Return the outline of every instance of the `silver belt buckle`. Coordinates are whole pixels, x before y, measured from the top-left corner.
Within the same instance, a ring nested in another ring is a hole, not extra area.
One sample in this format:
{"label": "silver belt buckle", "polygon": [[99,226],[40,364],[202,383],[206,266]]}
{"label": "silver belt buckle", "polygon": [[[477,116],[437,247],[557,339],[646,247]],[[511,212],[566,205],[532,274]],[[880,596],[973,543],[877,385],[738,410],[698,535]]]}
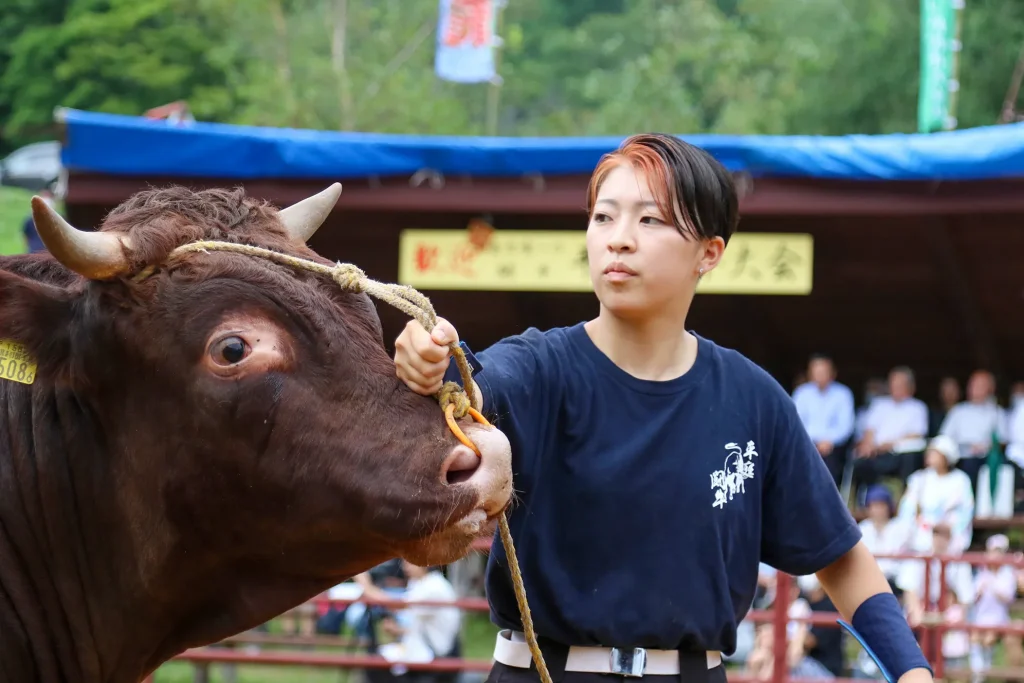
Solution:
{"label": "silver belt buckle", "polygon": [[622,675],[626,677],[643,677],[646,666],[646,650],[642,648],[638,648],[623,650],[616,648],[610,648],[610,667],[611,673]]}

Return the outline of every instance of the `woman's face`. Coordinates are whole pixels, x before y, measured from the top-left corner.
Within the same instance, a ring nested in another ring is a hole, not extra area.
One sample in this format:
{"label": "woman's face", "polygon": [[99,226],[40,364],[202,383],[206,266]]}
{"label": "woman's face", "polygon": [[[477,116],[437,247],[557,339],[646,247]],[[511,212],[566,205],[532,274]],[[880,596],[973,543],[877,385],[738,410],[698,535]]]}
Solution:
{"label": "woman's face", "polygon": [[925,465],[936,471],[936,472],[943,473],[948,470],[948,463],[944,454],[936,449],[928,449],[925,454]]}
{"label": "woman's face", "polygon": [[607,310],[621,317],[644,318],[663,311],[679,310],[684,316],[695,289],[700,268],[707,274],[720,260],[725,245],[723,239],[701,240],[681,234],[671,216],[662,216],[646,178],[625,161],[612,169],[605,178],[597,194],[587,233],[587,246],[591,279],[598,299]]}
{"label": "woman's face", "polygon": [[881,523],[887,522],[891,518],[889,504],[884,501],[874,501],[868,505],[868,516],[873,521]]}

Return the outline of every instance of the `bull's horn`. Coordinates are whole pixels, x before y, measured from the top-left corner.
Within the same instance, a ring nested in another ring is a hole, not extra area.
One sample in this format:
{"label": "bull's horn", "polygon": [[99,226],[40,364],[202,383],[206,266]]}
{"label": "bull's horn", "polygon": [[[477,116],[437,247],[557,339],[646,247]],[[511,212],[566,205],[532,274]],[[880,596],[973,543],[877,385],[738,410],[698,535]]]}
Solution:
{"label": "bull's horn", "polygon": [[34,195],[31,201],[33,218],[38,234],[49,252],[64,266],[89,279],[108,279],[129,271],[129,265],[122,246],[129,246],[127,235],[108,232],[98,232],[80,231],[72,226],[41,197]]}
{"label": "bull's horn", "polygon": [[335,183],[326,189],[293,205],[279,211],[278,216],[292,240],[298,243],[305,244],[322,224],[333,208],[341,194],[342,188],[341,183]]}

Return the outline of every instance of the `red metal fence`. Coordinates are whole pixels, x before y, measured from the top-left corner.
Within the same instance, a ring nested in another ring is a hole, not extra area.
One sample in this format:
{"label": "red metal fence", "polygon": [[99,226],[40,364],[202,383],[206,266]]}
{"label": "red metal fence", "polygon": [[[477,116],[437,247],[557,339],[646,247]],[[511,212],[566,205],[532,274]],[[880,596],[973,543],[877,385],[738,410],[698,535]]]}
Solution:
{"label": "red metal fence", "polygon": [[[932,560],[940,563],[940,596],[937,602],[926,602],[925,616],[916,631],[923,650],[934,670],[936,679],[953,678],[970,678],[971,672],[966,670],[946,671],[942,655],[942,635],[951,630],[972,632],[991,632],[1024,636],[1024,626],[1012,625],[997,627],[975,626],[965,622],[951,623],[937,606],[944,604],[948,589],[945,578],[947,565],[952,562],[974,565],[1008,565],[1024,570],[1024,556],[1017,554],[995,559],[980,553],[966,553],[958,556],[881,555],[877,558],[919,561]],[[191,649],[181,654],[175,659],[194,663],[203,668],[210,664],[255,664],[271,666],[302,666],[341,669],[384,669],[395,665],[380,656],[361,653],[317,653],[282,650],[247,652],[234,649],[229,640],[220,647]],[[797,622],[839,628],[836,613],[816,612],[806,617],[792,618],[788,614],[794,583],[793,577],[780,572],[777,576],[774,602],[769,610],[750,610],[746,619],[755,623],[773,623],[773,672],[769,683],[812,683],[811,679],[790,677],[787,664],[787,624]],[[408,670],[457,671],[487,672],[493,663],[490,659],[470,659],[446,658],[424,663],[405,663]],[[319,606],[330,604],[340,608],[355,603],[401,609],[409,604],[401,600],[332,600],[322,596],[312,601]],[[423,606],[454,606],[469,612],[488,612],[486,599],[469,597],[450,602],[416,602]],[[753,683],[758,679],[739,669],[730,671],[730,683]],[[1012,671],[1000,670],[998,678],[1024,678],[1024,670]],[[923,591],[925,598],[931,594],[931,572],[925,570]],[[863,683],[853,679],[830,679],[835,683]]]}

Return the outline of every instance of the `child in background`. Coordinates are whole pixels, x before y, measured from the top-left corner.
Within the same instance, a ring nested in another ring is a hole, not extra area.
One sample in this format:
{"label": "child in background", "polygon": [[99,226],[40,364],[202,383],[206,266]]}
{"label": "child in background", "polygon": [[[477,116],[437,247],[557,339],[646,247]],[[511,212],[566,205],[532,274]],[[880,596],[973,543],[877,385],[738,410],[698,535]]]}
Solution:
{"label": "child in background", "polygon": [[[901,589],[908,623],[913,628],[920,626],[927,612],[940,612],[949,624],[958,624],[964,622],[968,606],[973,605],[974,593],[974,583],[971,565],[964,562],[948,562],[944,574],[947,591],[942,592],[942,571],[941,562],[929,557],[961,554],[951,548],[952,528],[946,521],[940,521],[932,526],[932,544],[924,550],[922,559],[907,559],[902,564],[895,584]],[[970,643],[967,633],[962,630],[951,629],[944,634],[941,641],[941,650],[948,668],[966,666],[970,649]],[[932,632],[924,637],[931,639],[933,647],[937,645],[937,634]],[[927,595],[924,590],[926,571],[929,575]]]}
{"label": "child in background", "polygon": [[[859,525],[864,543],[874,555],[890,555],[908,552],[911,527],[904,519],[894,518],[896,506],[892,496],[888,489],[879,483],[869,487],[865,496],[865,503],[867,507],[867,517]],[[895,583],[900,567],[900,559],[878,558],[878,565],[897,594],[898,590]]]}
{"label": "child in background", "polygon": [[[971,623],[982,626],[1004,626],[1010,623],[1010,607],[1016,596],[1017,585],[1015,570],[1009,565],[990,564],[982,566],[974,580],[975,601]],[[986,632],[971,634],[970,666],[977,682],[985,678],[981,673],[991,668],[993,645],[1002,638],[1008,666],[1019,666],[1021,661],[1021,642],[1019,637]],[[1008,538],[1002,534],[996,534],[986,540],[986,555],[994,559],[1002,559],[1010,547]]]}

